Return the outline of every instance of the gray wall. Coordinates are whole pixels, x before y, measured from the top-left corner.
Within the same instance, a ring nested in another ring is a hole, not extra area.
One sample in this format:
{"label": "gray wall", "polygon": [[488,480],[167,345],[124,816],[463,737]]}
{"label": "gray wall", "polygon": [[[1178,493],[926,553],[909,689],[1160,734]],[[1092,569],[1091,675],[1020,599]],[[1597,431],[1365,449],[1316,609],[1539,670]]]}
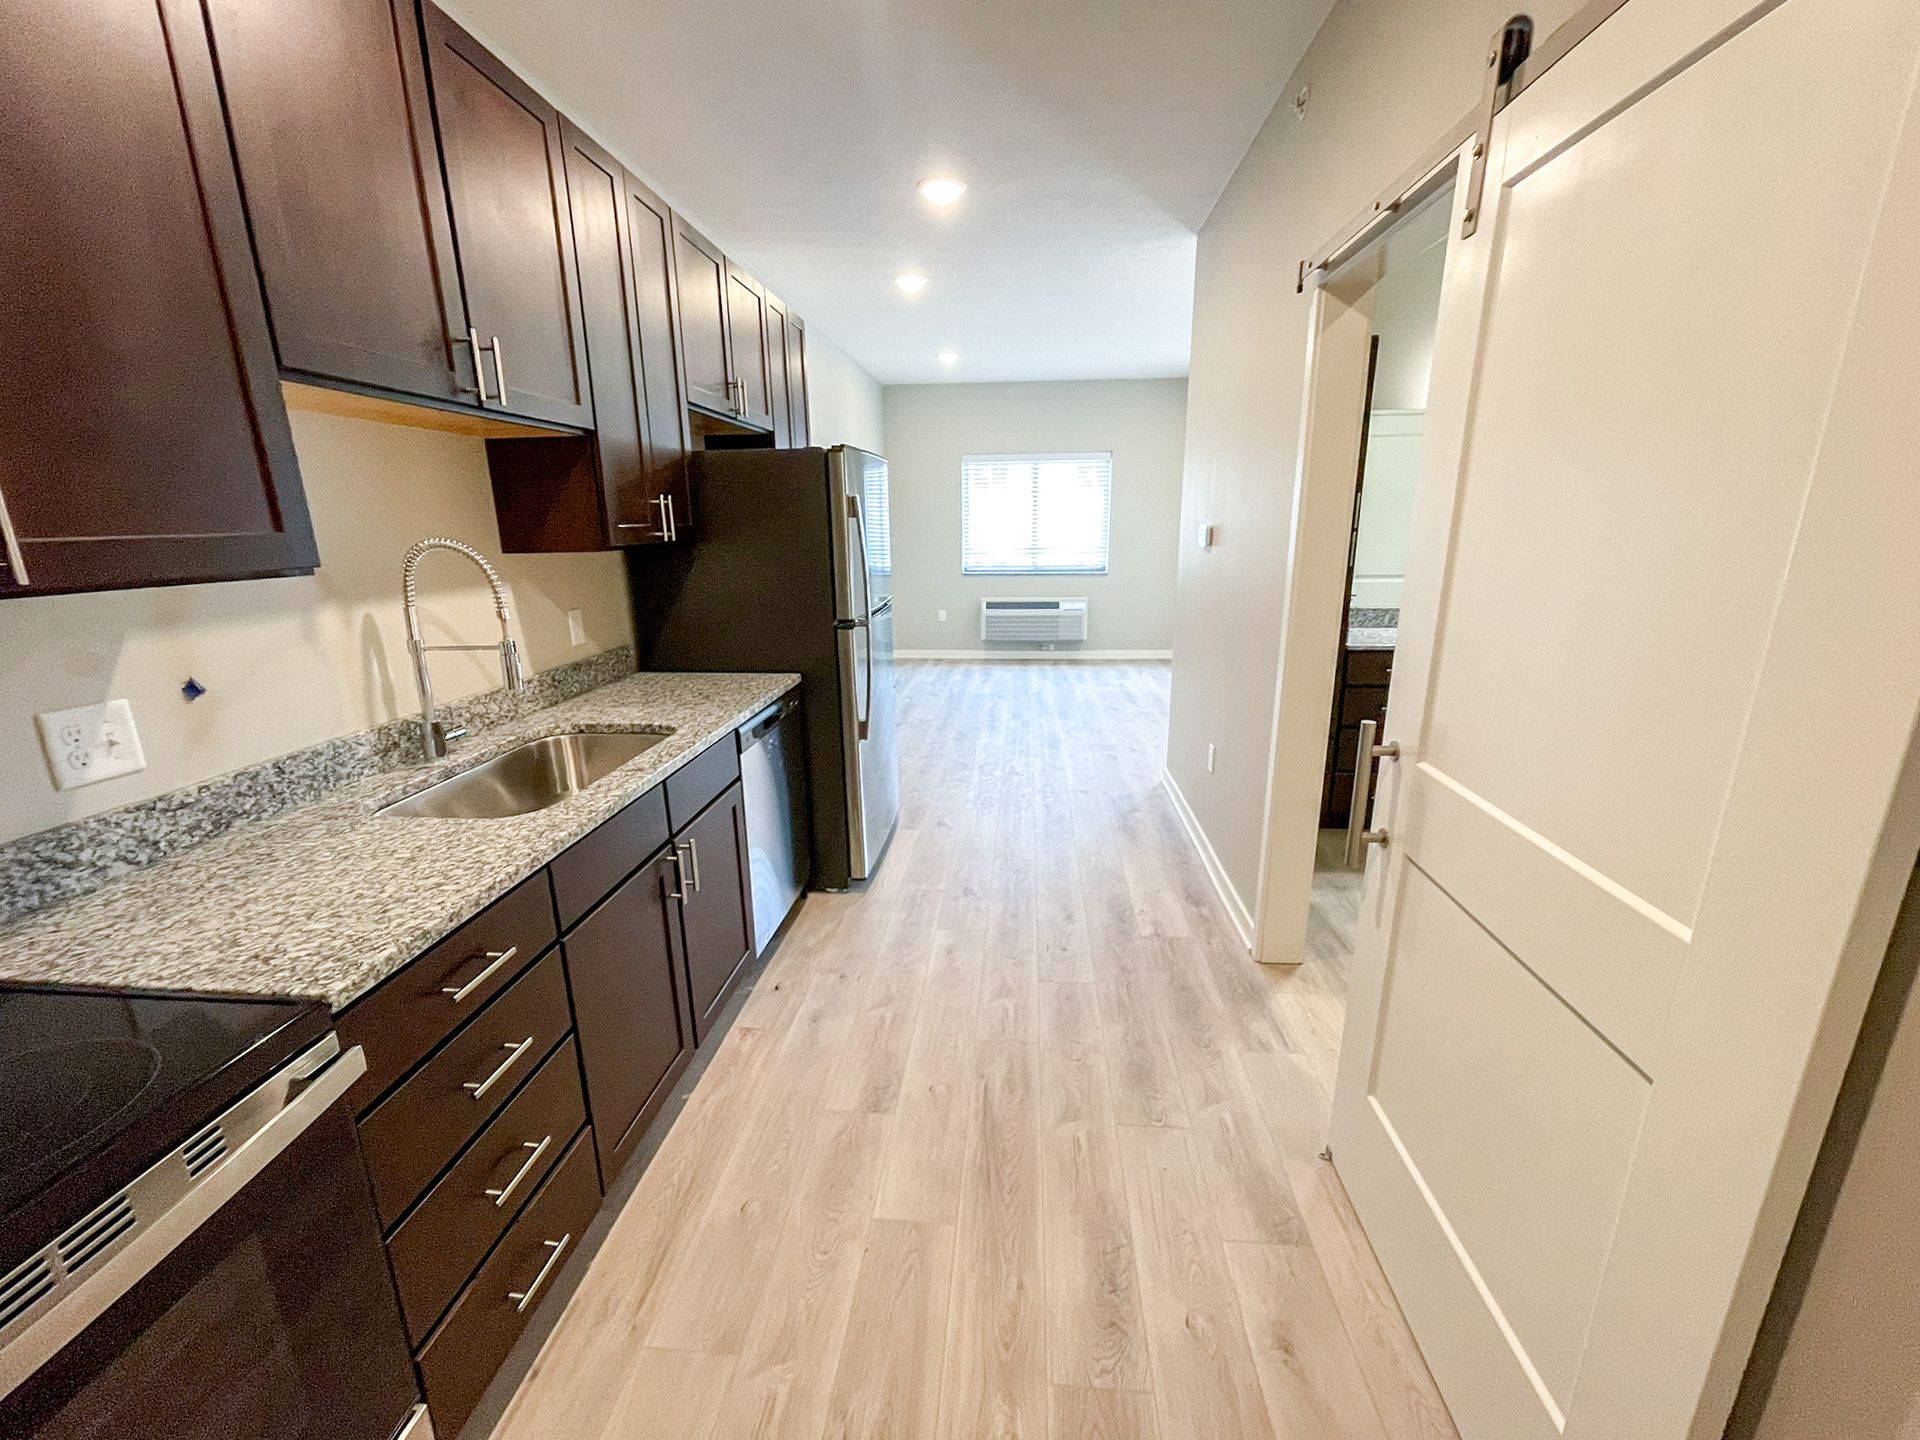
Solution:
{"label": "gray wall", "polygon": [[[1476,104],[1487,40],[1514,9],[1511,0],[1341,0],[1330,15],[1202,230],[1198,252],[1168,765],[1244,903],[1256,898],[1287,573],[1311,296],[1295,295],[1296,264],[1360,211]],[[1577,0],[1539,0],[1529,7],[1544,37],[1577,8]],[[1193,534],[1203,520],[1218,526],[1219,544],[1200,552]],[[1297,118],[1291,100],[1303,86],[1311,86],[1306,114]],[[1219,746],[1215,773],[1205,769],[1208,742]]]}
{"label": "gray wall", "polygon": [[[1089,602],[1089,637],[1084,651],[1165,652],[1171,647],[1186,385],[1181,379],[893,386],[884,389],[885,437],[892,485],[897,647],[902,650],[984,651],[979,638],[979,605],[983,596],[1086,596]],[[1112,451],[1113,461],[1108,574],[1101,576],[968,577],[961,573],[961,460],[965,454]]]}

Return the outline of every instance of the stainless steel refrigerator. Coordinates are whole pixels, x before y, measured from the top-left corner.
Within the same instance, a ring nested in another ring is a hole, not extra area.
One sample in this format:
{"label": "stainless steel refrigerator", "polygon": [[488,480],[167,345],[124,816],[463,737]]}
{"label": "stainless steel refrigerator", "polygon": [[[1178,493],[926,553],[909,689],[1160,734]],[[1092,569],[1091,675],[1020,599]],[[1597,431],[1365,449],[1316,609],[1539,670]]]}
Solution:
{"label": "stainless steel refrigerator", "polygon": [[701,451],[690,458],[693,519],[690,543],[628,551],[643,668],[678,671],[793,671],[802,674],[815,885],[837,889],[872,875],[897,825],[899,806],[888,479],[885,459],[844,445],[830,449]]}

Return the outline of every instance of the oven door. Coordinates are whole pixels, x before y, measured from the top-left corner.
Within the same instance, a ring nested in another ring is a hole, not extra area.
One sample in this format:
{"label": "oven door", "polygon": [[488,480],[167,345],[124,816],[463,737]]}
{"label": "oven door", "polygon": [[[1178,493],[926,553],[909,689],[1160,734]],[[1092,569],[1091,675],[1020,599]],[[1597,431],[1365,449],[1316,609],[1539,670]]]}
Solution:
{"label": "oven door", "polygon": [[[384,1440],[429,1437],[351,1116],[339,1099],[365,1066],[356,1048],[315,1073],[304,1056],[223,1117],[255,1104],[252,1131],[167,1205],[150,1204],[134,1229],[81,1276],[56,1275],[57,1288],[0,1351],[0,1435],[53,1440],[107,1440],[131,1435],[163,1440]],[[126,1189],[137,1211],[141,1184],[180,1158],[178,1151]]]}

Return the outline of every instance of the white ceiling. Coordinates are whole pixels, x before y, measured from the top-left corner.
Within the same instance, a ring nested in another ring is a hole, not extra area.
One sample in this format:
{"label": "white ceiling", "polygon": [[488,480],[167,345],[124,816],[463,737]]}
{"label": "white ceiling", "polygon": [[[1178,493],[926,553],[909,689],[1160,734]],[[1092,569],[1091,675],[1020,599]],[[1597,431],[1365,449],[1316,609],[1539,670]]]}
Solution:
{"label": "white ceiling", "polygon": [[[883,383],[1184,375],[1189,353],[1194,237],[1331,3],[1325,0],[790,0],[442,0],[464,21]],[[918,179],[954,173],[972,188],[949,213],[937,212],[914,192]],[[907,268],[932,277],[927,291],[910,301],[891,282]],[[962,357],[950,371],[935,358],[949,346]]]}

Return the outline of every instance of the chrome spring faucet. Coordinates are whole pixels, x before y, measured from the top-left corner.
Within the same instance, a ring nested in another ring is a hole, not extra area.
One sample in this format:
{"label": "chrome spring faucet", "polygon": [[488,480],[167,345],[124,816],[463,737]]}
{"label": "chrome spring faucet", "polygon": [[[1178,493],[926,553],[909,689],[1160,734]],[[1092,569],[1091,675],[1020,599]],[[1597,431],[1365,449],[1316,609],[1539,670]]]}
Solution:
{"label": "chrome spring faucet", "polygon": [[[444,758],[450,742],[467,734],[465,727],[447,727],[437,720],[427,656],[429,652],[496,650],[500,658],[504,687],[514,692],[525,688],[527,683],[517,645],[510,632],[511,613],[504,584],[491,563],[477,550],[461,542],[443,537],[428,537],[413,544],[405,554],[402,573],[403,607],[408,648],[413,661],[421,703],[421,726],[423,753],[427,759]],[[489,585],[500,628],[500,640],[494,645],[428,645],[423,641],[418,614],[417,571],[421,559],[432,550],[446,550],[464,556],[481,569]]]}

